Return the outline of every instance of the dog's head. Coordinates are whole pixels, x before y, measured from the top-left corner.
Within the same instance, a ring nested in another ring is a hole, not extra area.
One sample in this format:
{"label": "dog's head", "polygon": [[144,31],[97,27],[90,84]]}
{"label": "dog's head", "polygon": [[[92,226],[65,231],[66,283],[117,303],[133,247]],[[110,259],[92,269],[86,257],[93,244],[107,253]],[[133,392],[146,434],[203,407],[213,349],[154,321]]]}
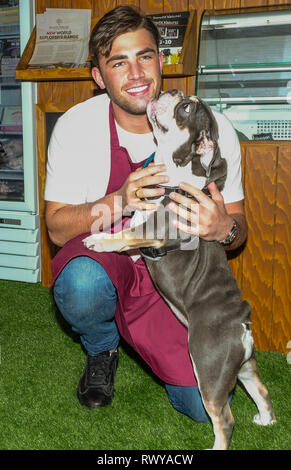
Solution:
{"label": "dog's head", "polygon": [[157,142],[158,146],[162,146],[167,149],[168,154],[173,160],[177,167],[185,167],[191,160],[192,172],[198,176],[209,176],[210,169],[215,159],[221,159],[218,144],[218,128],[217,123],[211,110],[206,103],[202,100],[195,96],[189,96],[185,97],[182,93],[176,90],[171,90],[161,94],[159,98],[151,101],[148,105],[147,110],[148,117],[153,127],[153,132]]}

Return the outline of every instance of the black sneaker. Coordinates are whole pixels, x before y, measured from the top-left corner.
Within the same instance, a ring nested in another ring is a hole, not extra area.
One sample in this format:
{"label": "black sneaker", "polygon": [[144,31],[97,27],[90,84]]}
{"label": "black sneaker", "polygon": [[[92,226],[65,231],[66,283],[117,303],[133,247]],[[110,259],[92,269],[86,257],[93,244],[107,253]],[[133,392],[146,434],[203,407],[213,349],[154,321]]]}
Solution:
{"label": "black sneaker", "polygon": [[88,355],[84,372],[80,380],[77,392],[78,398],[81,404],[90,408],[95,408],[109,405],[112,401],[114,394],[114,379],[117,367],[118,359],[118,351],[111,353],[107,351],[94,356]]}

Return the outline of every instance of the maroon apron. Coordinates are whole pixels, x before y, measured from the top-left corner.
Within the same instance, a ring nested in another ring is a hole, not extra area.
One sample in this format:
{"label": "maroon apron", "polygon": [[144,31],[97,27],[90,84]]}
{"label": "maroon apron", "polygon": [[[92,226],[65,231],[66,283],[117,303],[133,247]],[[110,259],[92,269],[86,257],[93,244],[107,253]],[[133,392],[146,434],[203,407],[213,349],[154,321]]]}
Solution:
{"label": "maroon apron", "polygon": [[[147,268],[142,258],[135,263],[127,253],[97,253],[88,249],[83,245],[82,240],[90,234],[82,234],[67,242],[54,258],[51,265],[53,278],[52,285],[66,264],[72,259],[79,256],[88,256],[99,262],[105,269],[117,290],[118,298],[115,319],[121,336],[136,350],[152,369],[157,376],[166,383],[183,386],[197,386],[197,385],[188,351],[188,336],[187,329],[180,323],[156,290],[149,275]],[[126,149],[119,146],[119,141],[114,119],[112,103],[110,107],[111,167],[110,176],[106,194],[110,194],[120,188],[130,173],[140,167],[144,162],[136,164],[132,162]]]}

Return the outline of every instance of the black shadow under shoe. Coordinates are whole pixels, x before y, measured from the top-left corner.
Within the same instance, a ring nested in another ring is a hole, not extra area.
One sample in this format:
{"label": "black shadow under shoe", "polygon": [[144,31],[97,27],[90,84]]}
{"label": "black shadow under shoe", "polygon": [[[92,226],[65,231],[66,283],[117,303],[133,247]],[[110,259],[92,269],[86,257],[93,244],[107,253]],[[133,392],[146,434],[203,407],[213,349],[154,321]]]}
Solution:
{"label": "black shadow under shoe", "polygon": [[107,351],[94,356],[88,355],[84,372],[80,380],[77,392],[78,398],[81,404],[90,408],[95,408],[109,405],[112,401],[114,394],[114,379],[117,367],[118,359],[118,351],[111,353]]}

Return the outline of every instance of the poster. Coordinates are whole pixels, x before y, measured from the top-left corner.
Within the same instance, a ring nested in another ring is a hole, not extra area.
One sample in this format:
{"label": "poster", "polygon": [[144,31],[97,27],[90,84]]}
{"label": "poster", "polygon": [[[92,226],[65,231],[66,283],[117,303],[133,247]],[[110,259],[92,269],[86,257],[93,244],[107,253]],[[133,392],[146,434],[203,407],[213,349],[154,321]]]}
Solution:
{"label": "poster", "polygon": [[182,51],[183,44],[190,13],[189,11],[185,12],[179,12],[150,15],[159,30],[160,36],[160,50],[164,56],[164,64],[178,64]]}

